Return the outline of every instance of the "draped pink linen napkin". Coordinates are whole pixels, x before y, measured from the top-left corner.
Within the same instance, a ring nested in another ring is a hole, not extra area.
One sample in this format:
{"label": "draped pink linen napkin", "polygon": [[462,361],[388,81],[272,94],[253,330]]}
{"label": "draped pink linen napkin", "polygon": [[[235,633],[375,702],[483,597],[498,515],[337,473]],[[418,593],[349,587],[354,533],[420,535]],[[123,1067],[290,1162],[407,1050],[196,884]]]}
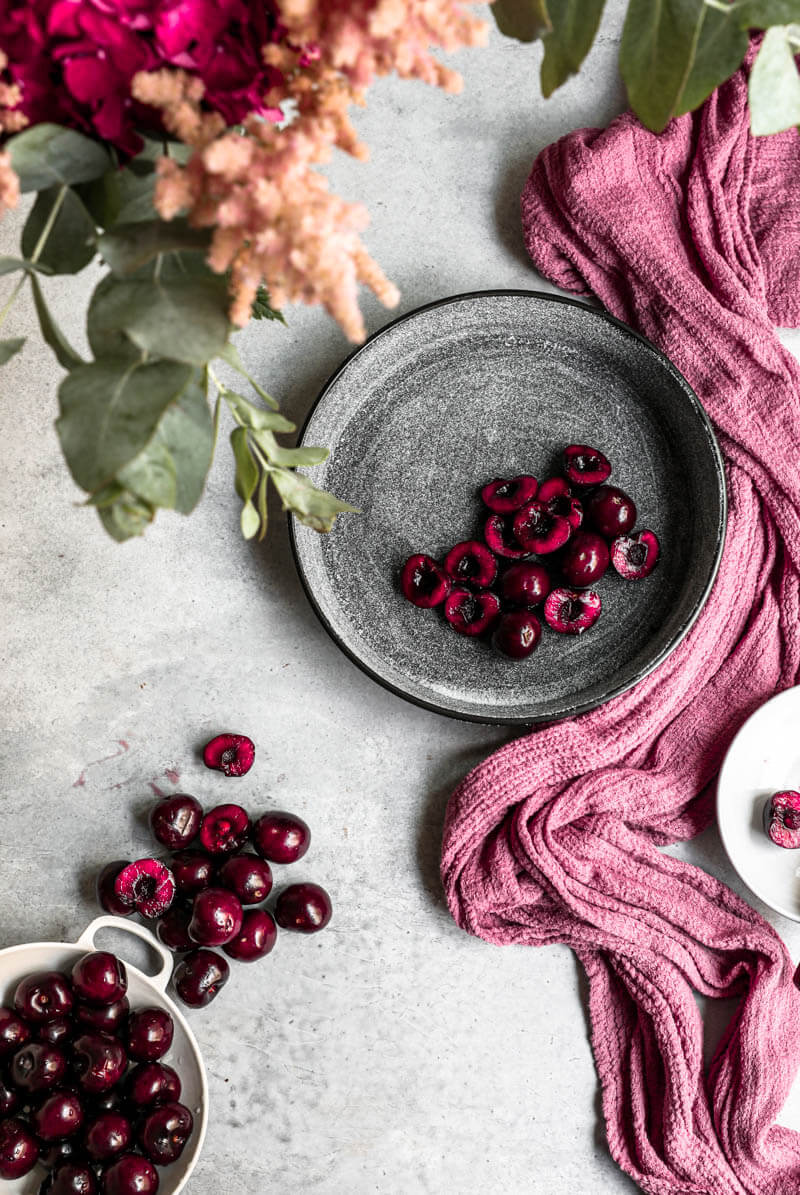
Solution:
{"label": "draped pink linen napkin", "polygon": [[[774,692],[797,682],[800,654],[800,367],[774,335],[773,325],[800,324],[800,140],[795,132],[755,140],[749,133],[744,70],[713,95],[699,112],[675,120],[657,137],[626,113],[605,130],[579,130],[546,149],[535,163],[521,200],[526,244],[537,270],[565,290],[598,296],[609,310],[653,339],[683,371],[714,421],[726,461],[730,514],[724,558],[712,595],[691,634],[663,665],[626,695],[587,715],[535,731],[500,750],[470,774],[450,799],[444,832],[442,874],[450,908],[459,926],[495,944],[564,942],[573,948],[589,975],[592,1039],[611,1154],[645,1191],[664,1195],[796,1195],[800,1190],[800,1134],[774,1124],[800,1062],[800,994],[792,985],[792,963],[779,937],[763,918],[715,878],[656,849],[699,832],[712,816],[713,782],[729,739],[747,716]],[[740,999],[708,1071],[702,1063],[703,1028],[693,993]]]}

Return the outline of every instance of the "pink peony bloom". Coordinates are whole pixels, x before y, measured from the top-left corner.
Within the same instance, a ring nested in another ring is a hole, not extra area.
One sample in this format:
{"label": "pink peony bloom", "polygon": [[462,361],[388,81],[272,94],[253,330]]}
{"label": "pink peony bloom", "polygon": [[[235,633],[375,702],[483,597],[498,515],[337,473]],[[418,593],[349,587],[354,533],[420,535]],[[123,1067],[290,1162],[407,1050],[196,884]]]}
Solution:
{"label": "pink peony bloom", "polygon": [[281,72],[263,62],[262,47],[278,37],[278,22],[272,4],[263,0],[0,0],[0,49],[8,59],[0,81],[18,85],[21,94],[17,108],[31,125],[46,120],[73,126],[112,142],[125,155],[135,154],[143,145],[138,130],[162,127],[158,112],[131,99],[131,80],[138,72],[176,66],[204,82],[204,109],[220,113],[227,125],[240,123],[253,111],[269,119],[280,119],[282,113],[265,103],[265,94],[281,82]]}

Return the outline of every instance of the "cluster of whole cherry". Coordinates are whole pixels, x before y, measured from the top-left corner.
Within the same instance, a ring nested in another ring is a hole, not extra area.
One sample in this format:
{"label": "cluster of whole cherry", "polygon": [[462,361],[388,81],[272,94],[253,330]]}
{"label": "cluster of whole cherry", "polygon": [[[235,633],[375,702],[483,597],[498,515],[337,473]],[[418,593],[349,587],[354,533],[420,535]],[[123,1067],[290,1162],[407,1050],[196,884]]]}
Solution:
{"label": "cluster of whole cherry", "polygon": [[[541,638],[541,623],[532,611],[543,603],[544,622],[556,632],[577,635],[591,627],[601,615],[601,597],[593,588],[611,564],[622,578],[637,581],[651,574],[660,554],[657,536],[647,528],[634,534],[637,512],[633,499],[620,488],[605,484],[613,469],[602,451],[586,445],[570,445],[564,450],[563,477],[552,477],[540,483],[531,475],[491,480],[481,490],[482,501],[491,513],[484,523],[484,539],[459,542],[446,555],[442,565],[427,554],[414,554],[404,563],[400,580],[402,594],[418,608],[442,607],[445,619],[456,632],[474,638],[493,631],[493,645],[508,658],[523,659],[533,652]],[[547,558],[566,584],[554,584],[553,571],[544,564],[527,559],[533,555]],[[514,561],[501,572],[500,561]]]}
{"label": "cluster of whole cherry", "polygon": [[132,1011],[127,995],[128,980],[125,964],[110,952],[93,952],[78,959],[69,975],[56,970],[27,975],[16,987],[12,1007],[0,1007],[0,1179],[15,1180],[27,1175],[39,1160],[51,1170],[38,1189],[41,1195],[155,1195],[160,1184],[156,1167],[169,1165],[179,1159],[195,1127],[191,1110],[180,1102],[182,1086],[178,1073],[163,1061],[173,1043],[174,1025],[171,1015],[161,1007],[143,1007]]}
{"label": "cluster of whole cherry", "polygon": [[[271,864],[292,864],[304,856],[310,846],[310,829],[301,817],[281,811],[268,811],[252,821],[243,806],[223,803],[206,812],[194,796],[178,794],[161,799],[150,812],[150,826],[155,839],[172,853],[166,861],[150,857],[133,861],[117,860],[107,865],[97,879],[97,899],[104,910],[124,918],[136,913],[155,923],[156,936],[172,951],[183,956],[173,972],[174,988],[182,1001],[193,1008],[211,1003],[230,976],[228,960],[212,948],[221,948],[228,957],[241,962],[257,961],[273,951],[279,927],[309,934],[325,928],[332,915],[331,899],[323,887],[310,882],[290,884],[279,894],[273,912],[261,906],[273,888]],[[231,776],[243,776],[252,765],[256,748],[245,735],[227,734],[215,737],[204,749],[204,763]],[[255,853],[244,849],[251,843]]]}

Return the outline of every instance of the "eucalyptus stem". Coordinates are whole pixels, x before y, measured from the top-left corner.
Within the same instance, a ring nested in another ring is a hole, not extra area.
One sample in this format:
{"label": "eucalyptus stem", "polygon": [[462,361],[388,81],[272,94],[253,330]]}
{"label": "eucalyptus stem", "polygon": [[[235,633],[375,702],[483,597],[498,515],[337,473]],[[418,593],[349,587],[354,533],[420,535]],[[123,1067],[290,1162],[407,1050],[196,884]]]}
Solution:
{"label": "eucalyptus stem", "polygon": [[[52,206],[47,219],[29,260],[31,264],[35,264],[40,258],[59,212],[63,204],[67,189],[66,184],[62,184]],[[26,280],[27,274],[23,273],[11,293],[8,299],[0,311],[0,326],[4,322]]]}

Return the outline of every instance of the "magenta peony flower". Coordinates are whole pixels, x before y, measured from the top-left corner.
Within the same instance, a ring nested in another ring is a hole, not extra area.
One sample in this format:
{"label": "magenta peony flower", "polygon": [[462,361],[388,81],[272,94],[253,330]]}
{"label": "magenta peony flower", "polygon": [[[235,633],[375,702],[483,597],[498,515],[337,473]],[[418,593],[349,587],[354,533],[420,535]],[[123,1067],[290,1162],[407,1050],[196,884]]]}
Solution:
{"label": "magenta peony flower", "polygon": [[130,80],[139,71],[175,66],[204,81],[204,107],[220,113],[228,124],[240,123],[252,111],[277,120],[282,113],[265,105],[265,93],[282,80],[277,69],[265,65],[261,48],[281,35],[273,4],[260,0],[0,0],[0,48],[9,60],[2,79],[19,85],[21,96],[19,107],[32,125],[46,120],[73,126],[112,142],[125,156],[137,153],[142,144],[138,129],[161,129],[159,113],[131,99]]}

